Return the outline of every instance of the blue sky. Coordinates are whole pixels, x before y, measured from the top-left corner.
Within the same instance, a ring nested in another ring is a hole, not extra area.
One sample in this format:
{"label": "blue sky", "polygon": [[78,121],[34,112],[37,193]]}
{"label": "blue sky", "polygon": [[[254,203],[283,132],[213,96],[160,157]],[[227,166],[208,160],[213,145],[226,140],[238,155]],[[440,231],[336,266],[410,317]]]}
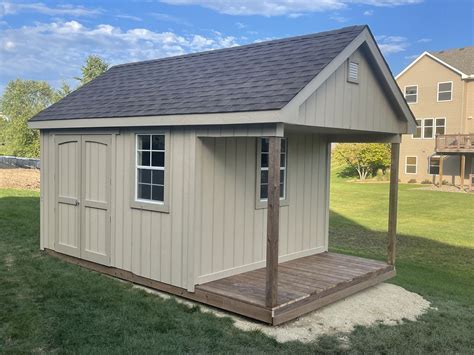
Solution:
{"label": "blue sky", "polygon": [[74,76],[80,76],[80,68],[88,54],[100,55],[112,64],[156,58],[316,32],[358,24],[369,24],[394,74],[398,73],[418,55],[425,51],[461,47],[474,44],[473,0],[467,0],[232,0],[140,0],[119,1],[108,0],[82,1],[20,1],[0,2],[0,93],[8,81],[16,78],[45,80],[58,88],[63,80],[75,86]]}

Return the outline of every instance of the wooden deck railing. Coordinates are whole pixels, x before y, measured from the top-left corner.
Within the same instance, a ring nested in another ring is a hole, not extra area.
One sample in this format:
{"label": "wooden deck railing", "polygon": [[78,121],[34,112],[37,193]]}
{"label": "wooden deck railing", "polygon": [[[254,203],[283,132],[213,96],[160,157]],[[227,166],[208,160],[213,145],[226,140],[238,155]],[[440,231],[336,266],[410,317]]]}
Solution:
{"label": "wooden deck railing", "polygon": [[435,150],[440,153],[445,152],[455,152],[474,153],[474,132],[469,134],[452,134],[436,135]]}

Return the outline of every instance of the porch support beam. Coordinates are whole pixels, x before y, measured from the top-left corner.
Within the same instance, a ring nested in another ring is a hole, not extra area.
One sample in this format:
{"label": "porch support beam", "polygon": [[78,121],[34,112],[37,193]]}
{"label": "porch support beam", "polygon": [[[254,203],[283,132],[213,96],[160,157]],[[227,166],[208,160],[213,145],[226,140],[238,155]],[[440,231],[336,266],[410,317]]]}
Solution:
{"label": "porch support beam", "polygon": [[461,190],[465,189],[464,188],[465,170],[466,161],[465,156],[466,155],[462,154],[460,160],[460,182]]}
{"label": "porch support beam", "polygon": [[393,265],[395,264],[396,254],[396,239],[397,219],[398,197],[399,162],[400,143],[391,143],[391,160],[390,181],[389,204],[388,229],[388,264]]}
{"label": "porch support beam", "polygon": [[442,155],[440,156],[439,169],[439,182],[438,187],[440,187],[441,188],[443,184],[443,170],[444,156]]}
{"label": "porch support beam", "polygon": [[266,264],[266,307],[271,308],[277,306],[278,284],[278,255],[279,233],[279,216],[280,194],[280,161],[281,141],[281,137],[269,137],[269,144],[268,179],[267,233]]}

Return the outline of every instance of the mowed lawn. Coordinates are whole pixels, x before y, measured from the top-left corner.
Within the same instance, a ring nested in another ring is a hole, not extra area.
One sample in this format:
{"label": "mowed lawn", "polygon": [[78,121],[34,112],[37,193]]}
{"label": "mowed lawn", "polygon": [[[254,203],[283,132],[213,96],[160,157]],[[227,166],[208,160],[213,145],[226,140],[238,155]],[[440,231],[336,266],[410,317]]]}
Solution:
{"label": "mowed lawn", "polygon": [[[359,327],[348,336],[350,348],[339,342],[337,337],[322,337],[311,345],[294,342],[282,344],[258,332],[244,332],[235,328],[229,318],[219,318],[200,312],[198,307],[190,308],[171,299],[165,300],[134,288],[129,284],[59,261],[39,251],[39,198],[37,192],[14,190],[0,190],[0,352],[67,352],[88,353],[195,352],[205,353],[214,352],[261,352],[310,353],[321,352],[416,353],[430,352],[443,353],[474,353],[474,195],[470,195],[416,190],[414,185],[400,185],[400,199],[397,277],[391,281],[421,295],[431,301],[436,310],[429,311],[416,322],[408,322],[395,326]],[[385,258],[388,197],[388,184],[352,184],[333,175],[332,180],[330,250],[380,259]]]}

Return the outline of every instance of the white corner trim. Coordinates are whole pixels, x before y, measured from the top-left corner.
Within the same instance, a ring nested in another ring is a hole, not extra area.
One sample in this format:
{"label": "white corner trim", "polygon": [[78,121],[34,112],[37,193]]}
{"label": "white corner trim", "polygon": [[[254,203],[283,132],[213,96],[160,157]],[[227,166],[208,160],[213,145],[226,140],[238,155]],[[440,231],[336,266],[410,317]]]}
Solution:
{"label": "white corner trim", "polygon": [[470,79],[474,78],[474,75],[468,75],[464,73],[458,69],[443,61],[442,60],[426,51],[425,51],[399,73],[395,78],[396,80],[412,67],[422,58],[425,56],[427,56],[448,68],[460,75],[462,79]]}

